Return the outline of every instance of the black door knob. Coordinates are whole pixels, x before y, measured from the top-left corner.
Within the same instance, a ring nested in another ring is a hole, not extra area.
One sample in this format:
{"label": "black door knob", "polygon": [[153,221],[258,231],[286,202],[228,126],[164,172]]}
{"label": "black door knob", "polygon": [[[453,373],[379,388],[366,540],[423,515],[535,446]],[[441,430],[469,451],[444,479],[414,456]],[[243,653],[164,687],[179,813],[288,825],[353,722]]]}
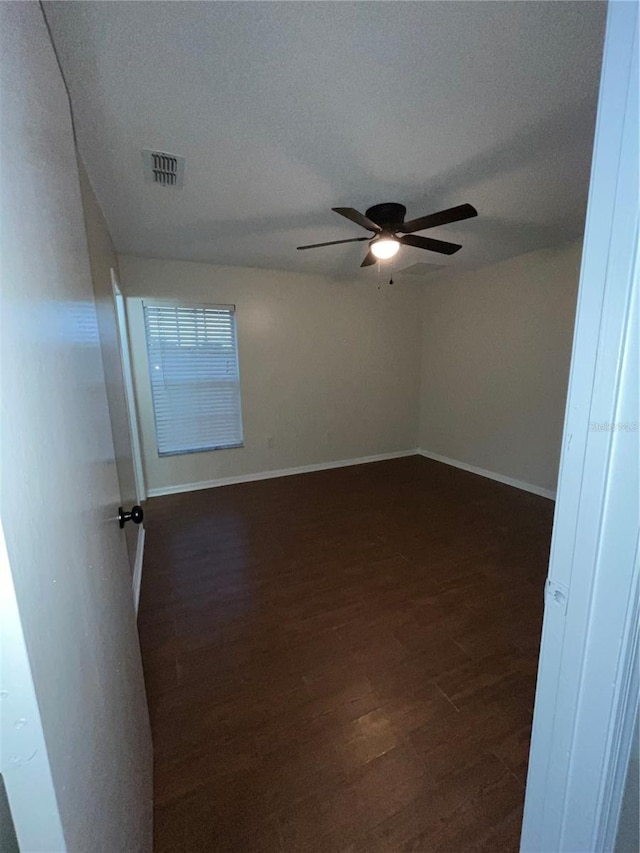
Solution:
{"label": "black door knob", "polygon": [[126,522],[130,520],[139,525],[143,520],[144,516],[142,507],[136,505],[132,507],[131,512],[125,512],[122,506],[118,508],[118,519],[120,528],[124,528]]}

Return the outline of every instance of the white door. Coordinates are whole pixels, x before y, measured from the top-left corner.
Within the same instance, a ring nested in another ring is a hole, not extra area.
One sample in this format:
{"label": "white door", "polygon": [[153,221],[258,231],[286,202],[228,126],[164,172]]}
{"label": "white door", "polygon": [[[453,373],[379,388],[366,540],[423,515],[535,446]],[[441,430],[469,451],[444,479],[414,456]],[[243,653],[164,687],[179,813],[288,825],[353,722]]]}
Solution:
{"label": "white door", "polygon": [[[21,849],[91,853],[140,853],[151,849],[151,744],[125,541],[117,520],[118,488],[68,100],[39,3],[0,3],[1,109],[0,266],[2,290],[1,333],[1,514],[10,571],[2,575],[3,609],[15,593],[19,630],[5,636],[2,677],[2,771]],[[17,649],[23,634],[28,663]],[[32,685],[38,705],[29,700]]]}

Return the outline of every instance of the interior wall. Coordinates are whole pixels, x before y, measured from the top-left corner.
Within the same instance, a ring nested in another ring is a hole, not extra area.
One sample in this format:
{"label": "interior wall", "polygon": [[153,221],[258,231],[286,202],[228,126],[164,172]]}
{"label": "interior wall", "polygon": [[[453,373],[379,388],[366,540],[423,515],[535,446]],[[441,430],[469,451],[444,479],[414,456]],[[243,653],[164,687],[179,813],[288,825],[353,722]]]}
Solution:
{"label": "interior wall", "polygon": [[[294,273],[120,256],[121,286],[126,296],[138,412],[148,490],[176,489],[182,485],[415,449],[418,422],[420,319],[419,286],[410,281],[378,287],[374,275],[349,281]],[[236,306],[245,447],[159,458],[156,450],[153,413],[146,352],[142,304],[143,297]]]}
{"label": "interior wall", "polygon": [[2,774],[0,772],[0,849],[5,853],[20,853],[14,827],[13,820],[9,806]]}
{"label": "interior wall", "polygon": [[[14,682],[3,698],[1,768],[21,850],[84,853],[147,852],[152,848],[152,751],[142,669],[125,543],[114,516],[119,497],[69,102],[40,3],[0,3],[0,86],[2,187],[0,193],[0,234],[2,265],[2,310],[0,314],[0,422],[0,514],[7,545],[0,535],[0,609],[18,621],[28,659],[12,665],[21,652],[12,625],[9,644],[2,644],[2,683]],[[42,794],[55,788],[55,807]],[[47,782],[42,766],[46,759],[51,773]],[[15,587],[15,608],[7,602]],[[8,561],[13,585],[6,580]],[[33,684],[36,696],[25,699]]]}
{"label": "interior wall", "polygon": [[[112,267],[119,279],[118,260],[107,225],[81,160],[79,159],[80,188],[86,229],[89,257],[97,314],[100,341],[107,393],[108,404],[122,506],[129,508],[137,503],[137,499],[130,431],[121,360],[115,304],[112,291],[111,272]],[[134,567],[138,535],[138,527],[128,523],[125,528],[128,555],[132,573]]]}
{"label": "interior wall", "polygon": [[420,449],[555,493],[573,335],[582,242],[573,242],[560,248],[533,252],[503,262],[462,273],[440,273],[423,284],[422,373],[420,408],[419,445]]}
{"label": "interior wall", "polygon": [[622,804],[615,846],[615,853],[636,853],[640,848],[640,715],[636,711],[636,718],[633,741],[629,761],[623,794]]}

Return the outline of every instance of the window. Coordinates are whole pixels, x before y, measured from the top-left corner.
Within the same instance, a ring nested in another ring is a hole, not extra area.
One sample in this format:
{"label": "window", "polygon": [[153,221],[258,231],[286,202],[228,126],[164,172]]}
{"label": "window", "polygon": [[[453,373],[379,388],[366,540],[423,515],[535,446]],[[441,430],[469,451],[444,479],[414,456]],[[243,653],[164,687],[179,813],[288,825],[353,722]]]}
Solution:
{"label": "window", "polygon": [[143,303],[158,453],[162,456],[241,446],[243,441],[235,310],[234,306],[196,306]]}

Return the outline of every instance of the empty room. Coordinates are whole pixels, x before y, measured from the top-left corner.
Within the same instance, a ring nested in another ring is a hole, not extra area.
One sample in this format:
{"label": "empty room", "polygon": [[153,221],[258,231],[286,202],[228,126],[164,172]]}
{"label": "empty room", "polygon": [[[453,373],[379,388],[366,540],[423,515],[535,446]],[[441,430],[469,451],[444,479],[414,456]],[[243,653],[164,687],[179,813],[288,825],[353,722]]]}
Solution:
{"label": "empty room", "polygon": [[637,850],[638,565],[637,316],[637,7],[631,2],[46,2],[2,3],[3,283],[2,476],[3,714],[0,810],[6,852],[205,853],[481,853]]}

